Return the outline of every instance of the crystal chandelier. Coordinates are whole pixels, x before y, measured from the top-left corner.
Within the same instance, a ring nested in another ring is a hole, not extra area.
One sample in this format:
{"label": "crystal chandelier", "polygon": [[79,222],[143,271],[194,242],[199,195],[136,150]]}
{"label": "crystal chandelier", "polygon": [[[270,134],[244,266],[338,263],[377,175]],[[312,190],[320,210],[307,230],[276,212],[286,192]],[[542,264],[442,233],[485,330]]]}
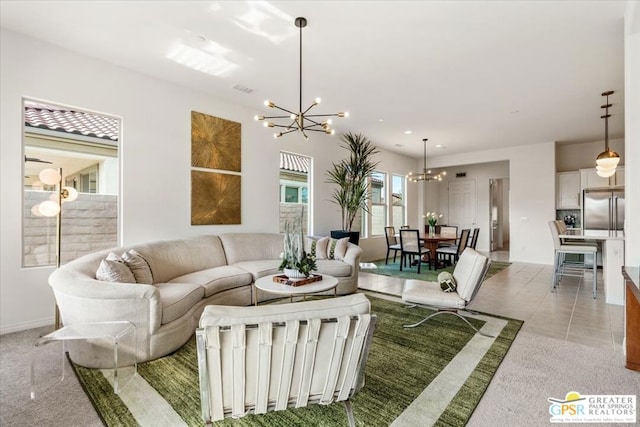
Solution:
{"label": "crystal chandelier", "polygon": [[[302,108],[302,30],[307,24],[306,18],[302,17],[295,18],[295,25],[300,29],[299,62],[299,108],[298,112],[294,112],[279,106],[273,102],[268,100],[264,102],[265,106],[279,110],[287,114],[281,115],[269,116],[255,115],[255,120],[262,121],[266,119],[263,126],[267,127],[284,128],[281,132],[276,132],[273,137],[277,138],[295,131],[300,131],[306,140],[308,138],[307,131],[323,132],[329,134],[334,134],[335,130],[330,127],[332,122],[330,117],[348,117],[348,112],[341,112],[333,114],[308,114],[311,109],[320,103],[320,98],[315,98],[311,105],[304,110]],[[270,121],[272,119],[286,119],[285,124],[281,124]]]}
{"label": "crystal chandelier", "polygon": [[421,173],[415,173],[411,172],[406,176],[409,181],[413,182],[424,181],[428,182],[433,181],[442,181],[442,177],[446,175],[446,170],[436,174],[432,174],[431,170],[427,170],[427,143],[428,139],[424,137],[423,141],[424,145],[424,160],[423,169]]}
{"label": "crystal chandelier", "polygon": [[608,118],[611,116],[608,112],[608,108],[612,106],[608,100],[609,95],[613,94],[615,91],[607,91],[600,94],[606,97],[606,103],[600,107],[605,109],[605,115],[600,117],[605,119],[605,150],[597,156],[596,163],[597,174],[602,177],[609,177],[615,174],[616,168],[620,160],[620,157],[618,153],[610,150],[608,138]]}

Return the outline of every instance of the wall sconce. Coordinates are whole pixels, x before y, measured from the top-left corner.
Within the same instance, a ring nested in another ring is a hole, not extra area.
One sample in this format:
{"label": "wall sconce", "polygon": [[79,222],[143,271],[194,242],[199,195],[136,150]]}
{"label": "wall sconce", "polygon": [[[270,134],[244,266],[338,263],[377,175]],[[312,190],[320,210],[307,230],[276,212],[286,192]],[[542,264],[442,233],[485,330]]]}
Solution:
{"label": "wall sconce", "polygon": [[[70,202],[76,200],[78,196],[78,192],[75,188],[62,186],[62,167],[57,170],[53,169],[44,169],[39,174],[39,178],[42,183],[56,186],[56,191],[53,195],[53,200],[44,201],[39,204],[37,210],[42,215],[48,217],[57,217],[56,224],[56,268],[59,268],[61,264],[61,240],[62,218],[62,211],[61,207],[63,202]],[[55,330],[59,329],[60,325],[60,317],[59,310],[56,303],[55,316]]]}

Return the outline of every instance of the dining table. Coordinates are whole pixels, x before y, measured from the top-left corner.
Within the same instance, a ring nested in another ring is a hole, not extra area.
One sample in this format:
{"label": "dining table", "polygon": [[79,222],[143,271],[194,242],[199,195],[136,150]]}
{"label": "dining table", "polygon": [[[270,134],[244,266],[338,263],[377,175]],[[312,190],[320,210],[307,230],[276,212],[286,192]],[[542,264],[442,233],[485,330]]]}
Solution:
{"label": "dining table", "polygon": [[420,238],[423,242],[425,248],[429,249],[430,253],[430,258],[436,270],[439,266],[436,252],[438,248],[438,244],[441,242],[455,242],[457,239],[457,237],[452,235],[432,234],[426,233],[420,235]]}

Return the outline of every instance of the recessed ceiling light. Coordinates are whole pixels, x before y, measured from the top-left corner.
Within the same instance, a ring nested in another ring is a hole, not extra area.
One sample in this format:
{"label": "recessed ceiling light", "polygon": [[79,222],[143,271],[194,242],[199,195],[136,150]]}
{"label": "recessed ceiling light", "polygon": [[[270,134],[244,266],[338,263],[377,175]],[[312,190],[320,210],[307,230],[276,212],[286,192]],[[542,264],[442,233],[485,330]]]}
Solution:
{"label": "recessed ceiling light", "polygon": [[509,112],[511,113],[509,114],[515,114],[519,113],[519,110],[514,110]]}
{"label": "recessed ceiling light", "polygon": [[412,134],[412,131],[411,130],[407,130],[403,132],[405,133],[403,134],[408,134],[406,135],[411,134]]}
{"label": "recessed ceiling light", "polygon": [[379,122],[383,122],[385,120],[381,118],[382,119],[378,119]]}

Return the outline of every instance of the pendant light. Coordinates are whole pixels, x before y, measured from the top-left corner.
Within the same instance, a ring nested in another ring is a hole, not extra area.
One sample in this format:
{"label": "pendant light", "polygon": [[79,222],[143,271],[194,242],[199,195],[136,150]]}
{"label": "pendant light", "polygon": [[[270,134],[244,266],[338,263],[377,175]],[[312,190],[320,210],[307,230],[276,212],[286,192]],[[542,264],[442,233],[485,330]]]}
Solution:
{"label": "pendant light", "polygon": [[608,96],[614,93],[613,91],[607,91],[602,93],[602,96],[606,97],[606,103],[600,107],[605,109],[605,115],[601,116],[605,121],[605,150],[597,156],[596,163],[597,174],[601,177],[609,177],[615,174],[616,168],[620,160],[619,154],[610,150],[608,138],[608,119],[611,115],[608,113],[608,109],[613,105],[608,102]]}
{"label": "pendant light", "polygon": [[[304,138],[308,139],[307,131],[312,131],[321,132],[333,135],[336,132],[330,126],[332,122],[328,117],[348,117],[348,112],[341,112],[333,114],[308,114],[311,109],[320,103],[320,98],[315,98],[311,105],[304,110],[302,108],[302,30],[307,24],[306,18],[302,17],[295,18],[295,26],[300,29],[299,36],[300,43],[299,48],[299,110],[295,112],[279,106],[268,100],[264,102],[265,106],[279,110],[287,114],[282,115],[270,116],[256,115],[254,120],[261,121],[268,119],[264,123],[265,127],[285,128],[280,132],[276,132],[273,137],[278,138],[286,134],[296,131],[300,131]],[[277,119],[281,120],[285,119],[287,124],[279,124],[268,120],[270,119]]]}
{"label": "pendant light", "polygon": [[424,137],[423,141],[424,145],[423,169],[421,173],[416,173],[410,172],[406,177],[409,181],[413,182],[424,181],[428,182],[433,181],[442,181],[442,177],[446,175],[446,171],[436,174],[432,174],[431,170],[427,170],[427,143],[428,139]]}

